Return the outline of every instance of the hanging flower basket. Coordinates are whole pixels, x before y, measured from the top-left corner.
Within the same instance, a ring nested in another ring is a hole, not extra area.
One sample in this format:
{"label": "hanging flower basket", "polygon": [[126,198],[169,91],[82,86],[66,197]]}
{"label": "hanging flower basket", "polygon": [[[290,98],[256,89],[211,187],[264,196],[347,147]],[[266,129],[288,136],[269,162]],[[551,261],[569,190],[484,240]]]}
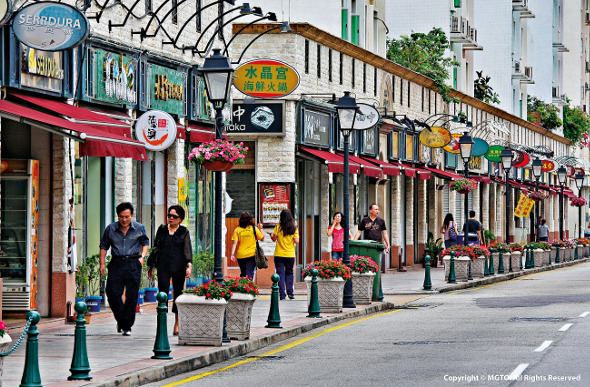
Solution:
{"label": "hanging flower basket", "polygon": [[208,170],[213,171],[226,172],[230,171],[233,167],[234,164],[228,161],[221,161],[217,160],[219,161],[206,161],[202,162],[203,167],[204,167]]}
{"label": "hanging flower basket", "polygon": [[578,207],[582,207],[586,205],[587,203],[587,202],[584,198],[580,197],[576,197],[572,199],[571,198],[570,204],[571,206]]}
{"label": "hanging flower basket", "polygon": [[471,191],[468,189],[464,189],[456,191],[461,194],[467,194]]}
{"label": "hanging flower basket", "polygon": [[466,194],[473,190],[477,188],[477,183],[471,179],[467,179],[463,178],[452,182],[450,185],[450,189],[454,191],[456,191],[461,194]]}
{"label": "hanging flower basket", "polygon": [[547,193],[544,191],[528,191],[526,195],[526,197],[536,202],[546,199],[548,197],[548,193]]}
{"label": "hanging flower basket", "polygon": [[227,172],[232,169],[234,164],[243,164],[248,148],[244,146],[243,141],[238,144],[224,140],[218,139],[213,141],[203,143],[192,149],[188,156],[188,160],[202,165],[207,169],[213,171]]}

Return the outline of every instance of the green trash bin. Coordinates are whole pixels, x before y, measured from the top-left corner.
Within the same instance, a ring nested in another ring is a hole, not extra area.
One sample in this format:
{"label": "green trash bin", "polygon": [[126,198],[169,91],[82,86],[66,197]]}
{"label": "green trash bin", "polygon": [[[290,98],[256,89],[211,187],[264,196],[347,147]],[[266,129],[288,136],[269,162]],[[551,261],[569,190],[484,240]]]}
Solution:
{"label": "green trash bin", "polygon": [[[385,248],[384,244],[369,240],[351,240],[349,243],[349,255],[367,256],[374,260],[381,270],[381,259],[382,253]],[[383,299],[381,285],[381,271],[380,269],[375,277],[373,285],[372,301],[380,301]]]}

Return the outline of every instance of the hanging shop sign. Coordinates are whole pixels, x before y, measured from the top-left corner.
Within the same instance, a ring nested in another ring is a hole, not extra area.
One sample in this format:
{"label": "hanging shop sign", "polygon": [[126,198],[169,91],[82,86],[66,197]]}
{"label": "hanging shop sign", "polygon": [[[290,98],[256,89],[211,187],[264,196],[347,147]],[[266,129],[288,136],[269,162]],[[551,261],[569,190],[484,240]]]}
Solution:
{"label": "hanging shop sign", "polygon": [[186,114],[186,92],[187,74],[184,72],[161,66],[154,64],[150,64],[148,73],[151,72],[151,87],[149,108],[183,116]]}
{"label": "hanging shop sign", "polygon": [[77,46],[87,39],[89,32],[89,25],[88,20],[84,14],[74,7],[63,3],[49,2],[37,2],[24,7],[17,12],[13,17],[12,26],[14,32],[18,40],[27,46],[46,51],[60,51],[69,49]]}
{"label": "hanging shop sign", "polygon": [[583,168],[576,168],[575,171],[576,174],[581,174],[579,175],[585,176],[585,172]]}
{"label": "hanging shop sign", "polygon": [[93,52],[92,64],[93,63],[96,82],[91,83],[92,91],[92,95],[94,99],[106,102],[130,105],[137,105],[137,59],[124,55],[98,49]]}
{"label": "hanging shop sign", "polygon": [[163,111],[153,110],[145,113],[137,120],[135,128],[135,133],[138,140],[145,144],[146,149],[156,151],[165,150],[173,144],[176,138],[177,132],[177,125],[171,115]]}
{"label": "hanging shop sign", "polygon": [[20,76],[21,86],[28,87],[56,92],[61,92],[62,88],[62,82],[64,78],[64,70],[62,67],[62,52],[50,52],[38,50],[37,49],[21,45]]}
{"label": "hanging shop sign", "polygon": [[330,143],[330,134],[334,120],[334,115],[330,113],[313,110],[305,106],[302,108],[301,125],[301,137],[302,143],[307,144],[323,146],[329,147]]}
{"label": "hanging shop sign", "polygon": [[567,176],[571,178],[573,178],[575,175],[575,168],[573,166],[567,165],[566,168],[567,172]]}
{"label": "hanging shop sign", "polygon": [[378,130],[376,127],[372,129],[361,131],[362,140],[361,143],[361,153],[365,155],[376,156],[378,151]]}
{"label": "hanging shop sign", "polygon": [[487,152],[487,153],[483,156],[490,161],[495,162],[501,162],[500,154],[505,148],[505,147],[498,145],[492,145],[494,146],[490,146]]}
{"label": "hanging shop sign", "polygon": [[528,217],[532,208],[533,208],[534,202],[533,200],[526,197],[526,195],[521,193],[520,198],[515,209],[514,210],[514,216],[517,217]]}
{"label": "hanging shop sign", "polygon": [[472,151],[472,155],[473,157],[482,156],[487,154],[489,149],[489,145],[485,140],[477,138],[473,138],[474,143]]}
{"label": "hanging shop sign", "polygon": [[524,167],[530,161],[530,157],[525,153],[520,151],[514,150],[513,149],[514,158],[513,156],[512,166],[517,168]]}
{"label": "hanging shop sign", "polygon": [[380,120],[380,115],[377,109],[373,106],[366,104],[360,103],[356,105],[360,108],[355,118],[353,128],[356,130],[365,130],[373,127],[377,125]]}
{"label": "hanging shop sign", "polygon": [[292,183],[259,183],[259,196],[260,200],[259,207],[261,212],[259,218],[264,226],[271,226],[279,224],[280,215],[281,211],[286,210],[293,212],[294,195],[294,191]]}
{"label": "hanging shop sign", "polygon": [[281,61],[269,59],[260,59],[247,62],[241,65],[235,70],[233,82],[235,87],[244,94],[257,98],[276,98],[285,96],[291,93],[298,87],[300,80],[298,72],[291,66]]}
{"label": "hanging shop sign", "polygon": [[555,170],[556,168],[556,163],[552,160],[542,160],[542,164],[543,163],[541,171],[544,172],[551,172]]}
{"label": "hanging shop sign", "polygon": [[445,146],[449,144],[452,139],[450,131],[448,129],[441,127],[432,127],[429,129],[425,129],[420,132],[419,139],[422,144],[427,147],[432,148],[440,148]]}
{"label": "hanging shop sign", "polygon": [[285,132],[284,123],[284,101],[258,101],[253,104],[233,101],[231,122],[223,128],[229,136],[237,134],[241,135],[246,134],[282,136]]}
{"label": "hanging shop sign", "polygon": [[443,147],[444,150],[450,153],[456,154],[460,154],[459,140],[462,135],[462,134],[457,133],[451,135],[451,139],[449,143]]}
{"label": "hanging shop sign", "polygon": [[0,0],[0,26],[4,25],[9,19],[11,15],[12,9],[12,5],[10,1],[11,0]]}

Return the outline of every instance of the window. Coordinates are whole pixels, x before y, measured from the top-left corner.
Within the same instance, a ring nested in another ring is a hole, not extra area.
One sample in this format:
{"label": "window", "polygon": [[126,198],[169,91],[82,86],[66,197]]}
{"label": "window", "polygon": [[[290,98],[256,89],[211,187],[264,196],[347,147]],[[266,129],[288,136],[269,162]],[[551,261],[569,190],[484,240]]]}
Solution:
{"label": "window", "polygon": [[408,83],[407,98],[407,106],[410,107],[411,93],[411,83],[408,79]]}
{"label": "window", "polygon": [[391,138],[390,142],[391,146],[391,151],[389,157],[392,158],[399,158],[399,138],[400,134],[397,132],[391,132],[390,134]]}
{"label": "window", "polygon": [[351,15],[351,37],[350,42],[356,45],[359,45],[360,27],[360,16],[358,15]]}
{"label": "window", "polygon": [[318,79],[321,78],[321,48],[320,44],[317,44],[317,75]]}
{"label": "window", "polygon": [[348,9],[342,9],[341,22],[341,37],[344,41],[348,39]]}
{"label": "window", "polygon": [[375,98],[377,95],[377,91],[378,93],[377,86],[377,78],[378,76],[377,69],[378,68],[374,67],[374,74],[373,79],[374,91],[373,91]]}
{"label": "window", "polygon": [[351,83],[353,89],[355,86],[355,60],[353,57],[351,60],[351,68],[352,66],[351,73]]}
{"label": "window", "polygon": [[343,55],[341,52],[339,55],[339,84],[342,85],[343,83]]}
{"label": "window", "polygon": [[333,50],[329,49],[328,56],[328,78],[331,83],[332,81],[332,51]]}
{"label": "window", "polygon": [[305,40],[304,51],[304,59],[305,73],[308,74],[309,72],[309,41],[307,40]]}

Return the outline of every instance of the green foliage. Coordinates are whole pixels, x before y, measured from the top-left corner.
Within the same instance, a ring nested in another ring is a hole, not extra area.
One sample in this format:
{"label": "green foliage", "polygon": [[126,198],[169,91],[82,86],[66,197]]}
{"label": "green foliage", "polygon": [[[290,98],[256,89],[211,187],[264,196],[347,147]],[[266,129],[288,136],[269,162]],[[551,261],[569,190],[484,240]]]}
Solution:
{"label": "green foliage", "polygon": [[499,104],[500,102],[498,94],[494,92],[492,87],[488,84],[491,79],[489,76],[483,77],[482,71],[476,71],[478,78],[474,82],[474,97],[488,104],[494,103]]}
{"label": "green foliage", "polygon": [[200,276],[206,278],[212,278],[212,274],[214,269],[214,256],[213,252],[201,251],[193,255],[193,272],[195,276]]}
{"label": "green foliage", "polygon": [[[104,276],[101,276],[99,271],[100,265],[100,258],[99,253],[86,258],[85,263],[81,265],[79,265],[75,274],[76,290],[76,298],[84,298],[87,296],[98,295],[102,282],[106,281],[107,274],[106,270]],[[105,260],[105,265],[107,265],[111,257],[107,256]]]}
{"label": "green foliage", "polygon": [[387,54],[388,59],[405,67],[432,79],[443,99],[447,103],[456,102],[460,102],[458,98],[452,98],[448,95],[452,89],[445,83],[449,76],[449,71],[452,66],[457,66],[460,64],[445,56],[445,50],[450,47],[450,43],[446,36],[445,32],[440,28],[433,28],[428,34],[420,33],[413,33],[409,36],[403,35],[398,39],[392,39],[387,42],[388,49]]}
{"label": "green foliage", "polygon": [[436,261],[437,260],[440,253],[444,250],[442,238],[438,238],[435,240],[432,232],[428,232],[428,235],[426,244],[425,248],[429,250],[427,252],[431,257],[432,261]]}
{"label": "green foliage", "polygon": [[483,244],[487,246],[491,243],[496,240],[496,236],[489,230],[483,230],[482,237],[483,235]]}
{"label": "green foliage", "polygon": [[564,137],[570,140],[574,144],[579,142],[583,138],[583,134],[589,130],[590,130],[590,119],[586,113],[579,107],[574,107],[564,106],[564,116],[563,127]]}
{"label": "green foliage", "polygon": [[[563,125],[563,123],[559,116],[560,109],[555,106],[551,104],[548,104],[541,100],[537,98],[532,96],[528,96],[527,109],[528,113],[537,112],[538,114],[539,120],[542,127],[548,130],[552,130],[557,128]],[[528,118],[528,122],[535,122],[530,115]]]}

